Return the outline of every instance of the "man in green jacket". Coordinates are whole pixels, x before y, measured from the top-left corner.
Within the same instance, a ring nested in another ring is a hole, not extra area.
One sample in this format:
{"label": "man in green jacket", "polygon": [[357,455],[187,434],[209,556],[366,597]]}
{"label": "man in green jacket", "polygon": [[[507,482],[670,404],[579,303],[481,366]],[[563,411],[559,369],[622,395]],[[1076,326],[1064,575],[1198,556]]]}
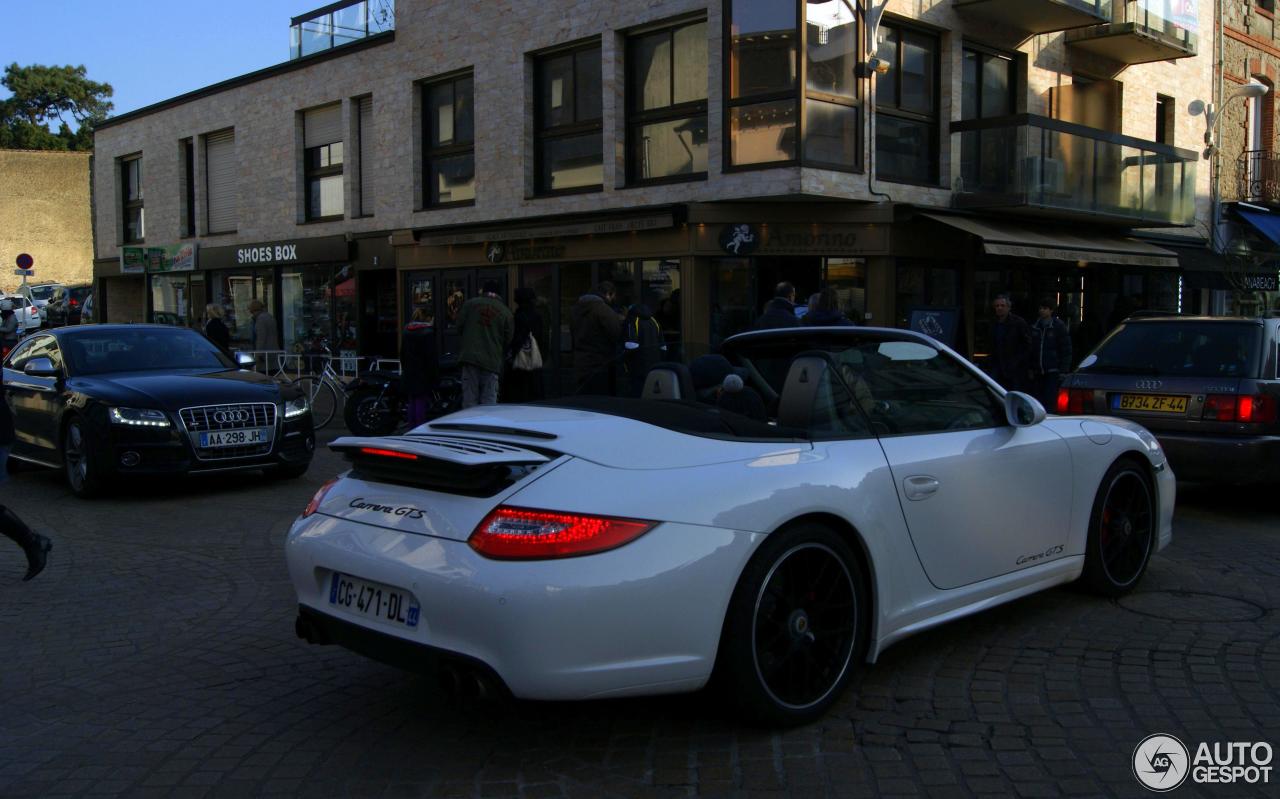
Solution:
{"label": "man in green jacket", "polygon": [[463,409],[480,404],[491,405],[497,403],[499,379],[504,367],[504,359],[514,332],[514,316],[498,296],[499,287],[496,281],[488,280],[483,283],[481,294],[465,302],[459,311],[458,324],[461,340],[459,360],[462,366]]}

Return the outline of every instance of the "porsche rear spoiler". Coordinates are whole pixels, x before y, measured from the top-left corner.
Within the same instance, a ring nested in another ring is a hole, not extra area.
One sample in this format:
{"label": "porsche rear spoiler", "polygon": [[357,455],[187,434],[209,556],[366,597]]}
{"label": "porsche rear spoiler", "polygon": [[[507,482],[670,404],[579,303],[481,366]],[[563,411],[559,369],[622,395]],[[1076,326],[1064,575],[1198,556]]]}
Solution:
{"label": "porsche rear spoiler", "polygon": [[370,481],[393,483],[449,493],[476,496],[492,496],[538,467],[558,458],[560,453],[524,448],[498,442],[440,435],[408,435],[393,437],[342,437],[329,444],[331,450],[345,455],[353,465],[353,477]]}

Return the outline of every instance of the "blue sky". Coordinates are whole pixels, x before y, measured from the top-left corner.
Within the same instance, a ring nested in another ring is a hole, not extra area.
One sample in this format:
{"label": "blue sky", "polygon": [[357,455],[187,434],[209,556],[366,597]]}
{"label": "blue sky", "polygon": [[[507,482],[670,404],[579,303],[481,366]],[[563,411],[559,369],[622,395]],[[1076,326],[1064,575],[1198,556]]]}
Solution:
{"label": "blue sky", "polygon": [[[288,60],[290,18],[327,4],[326,0],[219,0],[215,3],[179,0],[0,0],[5,20],[0,29],[0,69],[10,64],[85,65],[90,79],[113,85],[114,116],[226,79]],[[0,97],[9,93],[0,86]]]}

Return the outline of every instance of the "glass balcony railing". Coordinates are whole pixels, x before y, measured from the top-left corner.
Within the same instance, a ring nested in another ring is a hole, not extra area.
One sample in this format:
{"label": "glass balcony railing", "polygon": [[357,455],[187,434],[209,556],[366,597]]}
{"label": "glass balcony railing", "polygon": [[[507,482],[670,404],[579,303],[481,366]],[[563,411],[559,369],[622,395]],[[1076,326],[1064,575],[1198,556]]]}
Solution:
{"label": "glass balcony railing", "polygon": [[957,11],[1034,34],[1059,31],[1082,26],[1110,22],[1113,18],[1113,0],[952,0]]}
{"label": "glass balcony railing", "polygon": [[1134,23],[1139,31],[1179,45],[1189,53],[1197,53],[1199,24],[1196,0],[1182,0],[1178,3],[1167,0],[1125,0],[1124,5],[1125,16],[1123,21]]}
{"label": "glass balcony railing", "polygon": [[952,134],[960,138],[961,180],[954,193],[954,205],[966,208],[1003,208],[1062,217],[1091,216],[1137,226],[1185,226],[1195,222],[1195,175],[1198,153],[1035,115],[1022,115],[952,122]]}
{"label": "glass balcony railing", "polygon": [[290,29],[290,58],[295,59],[357,42],[371,36],[393,30],[395,26],[394,0],[347,0],[329,5],[298,17],[293,18]]}

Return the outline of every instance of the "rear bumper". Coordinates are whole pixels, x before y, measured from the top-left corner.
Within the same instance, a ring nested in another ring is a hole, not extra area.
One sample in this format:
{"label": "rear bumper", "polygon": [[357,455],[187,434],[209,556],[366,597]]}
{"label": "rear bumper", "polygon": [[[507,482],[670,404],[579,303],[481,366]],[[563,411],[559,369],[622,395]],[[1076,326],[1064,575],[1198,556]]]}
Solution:
{"label": "rear bumper", "polygon": [[[759,538],[755,534],[666,522],[624,547],[590,556],[542,561],[496,561],[481,557],[463,541],[404,532],[317,514],[296,522],[286,540],[286,560],[304,618],[327,617],[341,622],[333,642],[378,659],[419,671],[437,668],[441,660],[481,665],[517,698],[558,700],[693,691],[705,684],[714,665],[724,617],[737,577]],[[414,628],[357,614],[331,603],[329,588],[334,571],[410,591],[421,609],[420,621]]]}
{"label": "rear bumper", "polygon": [[1277,482],[1280,470],[1280,436],[1213,436],[1155,432],[1179,481],[1242,484]]}

